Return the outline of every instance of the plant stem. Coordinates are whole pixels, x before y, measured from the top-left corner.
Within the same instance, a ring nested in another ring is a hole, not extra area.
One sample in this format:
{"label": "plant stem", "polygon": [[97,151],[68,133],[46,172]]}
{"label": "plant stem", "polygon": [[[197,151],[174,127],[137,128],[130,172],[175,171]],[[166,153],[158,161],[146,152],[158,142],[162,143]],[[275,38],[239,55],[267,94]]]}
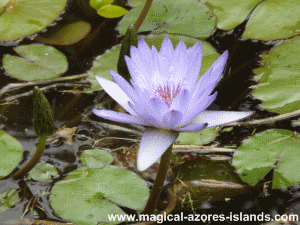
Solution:
{"label": "plant stem", "polygon": [[142,11],[134,25],[134,28],[136,32],[137,32],[144,20],[147,15],[148,12],[150,8],[153,1],[154,0],[147,0],[147,2],[146,2]]}
{"label": "plant stem", "polygon": [[167,172],[169,168],[170,160],[172,152],[172,148],[173,144],[166,150],[166,152],[162,155],[158,171],[156,177],[150,196],[144,209],[143,214],[149,214],[147,215],[153,214],[157,205],[163,186],[166,176]]}
{"label": "plant stem", "polygon": [[24,166],[14,174],[13,173],[13,178],[16,179],[20,179],[28,173],[39,161],[44,151],[46,142],[48,135],[41,135],[38,140],[38,143],[36,151],[32,158],[31,157],[30,161],[25,164],[25,166]]}

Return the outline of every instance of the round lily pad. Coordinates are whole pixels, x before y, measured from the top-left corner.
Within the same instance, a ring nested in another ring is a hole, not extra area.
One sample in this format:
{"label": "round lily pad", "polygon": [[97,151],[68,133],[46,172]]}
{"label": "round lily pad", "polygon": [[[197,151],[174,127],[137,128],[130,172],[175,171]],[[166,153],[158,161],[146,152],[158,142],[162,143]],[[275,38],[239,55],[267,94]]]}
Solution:
{"label": "round lily pad", "polygon": [[98,9],[97,12],[100,16],[107,18],[116,18],[120,17],[124,15],[128,12],[128,10],[122,7],[116,5],[112,5],[111,4],[104,6]]}
{"label": "round lily pad", "polygon": [[247,38],[263,40],[265,41],[289,38],[300,34],[300,15],[299,13],[300,9],[300,5],[298,1],[292,0],[277,1],[271,0],[265,0],[260,3],[255,9],[251,15],[244,32],[242,36],[243,38]]}
{"label": "round lily pad", "polygon": [[[138,32],[152,31],[157,34],[162,33],[185,35],[203,39],[207,38],[211,33],[215,26],[216,20],[214,14],[210,11],[208,7],[200,1],[188,0],[175,1],[165,0],[158,1],[153,1],[153,2],[149,11]],[[141,12],[143,8],[144,4],[141,4],[127,13],[123,18],[119,24],[118,27],[119,32],[124,35],[126,32],[129,25],[134,24]]]}
{"label": "round lily pad", "polygon": [[1,154],[0,161],[0,178],[2,178],[8,175],[9,174],[17,167],[21,160],[23,153],[23,149],[20,143],[13,137],[8,134],[4,131],[0,129],[0,156]]}
{"label": "round lily pad", "polygon": [[200,131],[198,132],[181,132],[177,139],[176,138],[176,142],[179,142],[180,144],[195,145],[201,146],[205,144],[207,144],[213,141],[217,136],[218,132],[218,128],[216,127],[212,127]]}
{"label": "round lily pad", "polygon": [[[92,89],[100,88],[100,86],[93,76],[99,75],[108,79],[113,80],[109,74],[109,70],[117,71],[117,63],[121,46],[122,45],[118,45],[104,54],[98,57],[94,60],[92,68],[88,72],[89,76],[88,79],[92,84]],[[182,40],[185,42],[186,46],[193,45],[200,40],[178,35],[171,35],[162,34],[158,35],[150,35],[143,37],[150,47],[153,45],[159,50],[163,40],[167,35],[172,42],[174,47]],[[200,75],[201,76],[208,70],[213,63],[219,56],[219,55],[209,43],[201,40],[202,46],[202,50],[203,56],[201,68]]]}
{"label": "round lily pad", "polygon": [[10,42],[19,40],[26,36],[34,34],[44,29],[49,25],[55,21],[64,11],[67,5],[68,0],[34,0],[36,1],[28,0],[5,0],[0,2],[0,42]]}
{"label": "round lily pad", "polygon": [[33,168],[29,173],[30,177],[34,179],[34,180],[43,181],[51,181],[53,177],[57,177],[58,176],[58,172],[56,168],[52,165],[48,163],[42,162],[44,163],[40,163]]}
{"label": "round lily pad", "polygon": [[253,87],[252,95],[256,98],[262,101],[261,107],[269,111],[282,114],[300,109],[300,94],[299,90],[300,82],[300,73],[299,69],[300,59],[300,37],[298,36],[288,40],[287,40],[274,47],[272,50],[261,55],[262,60],[260,68],[254,70],[255,78],[259,83]]}
{"label": "round lily pad", "polygon": [[204,3],[210,8],[217,18],[217,28],[225,30],[231,30],[244,21],[249,17],[245,30],[242,37],[267,41],[270,40],[284,39],[299,35],[300,31],[300,13],[299,15],[300,6],[299,2],[294,0],[275,1],[271,0],[249,0],[245,1],[235,0],[226,1],[220,0],[204,0]]}
{"label": "round lily pad", "polygon": [[299,153],[300,139],[299,135],[295,135],[292,131],[281,129],[271,129],[260,133],[256,134],[248,139],[244,140],[242,144],[235,153],[233,159],[233,164],[237,169],[237,171],[243,181],[253,185],[257,184],[267,173],[274,169],[272,188],[276,189],[290,187],[300,183],[300,175],[297,168],[299,167],[300,159]]}
{"label": "round lily pad", "polygon": [[13,48],[20,56],[14,56],[6,54],[3,58],[3,66],[6,72],[13,77],[22,80],[28,81],[32,81],[47,80],[59,77],[66,71],[68,67],[68,63],[66,58],[63,53],[54,48],[50,46],[38,45],[26,45]]}
{"label": "round lily pad", "polygon": [[55,33],[51,32],[49,34],[43,35],[45,34],[40,34],[35,40],[46,44],[61,45],[71,45],[76,43],[85,38],[87,34],[91,31],[91,24],[87,22],[83,21],[79,21],[71,23],[70,23],[60,27],[61,28],[57,30],[54,32]]}
{"label": "round lily pad", "polygon": [[93,149],[89,150],[86,150],[82,153],[80,157],[83,164],[90,168],[103,168],[105,165],[110,164],[113,162],[113,156],[109,153],[103,150],[97,149]]}
{"label": "round lily pad", "polygon": [[64,219],[77,224],[85,225],[100,224],[100,223],[117,224],[121,221],[108,221],[108,215],[113,214],[117,214],[121,215],[126,214],[118,206],[118,205],[130,208],[136,210],[143,210],[144,207],[149,196],[149,190],[145,181],[141,179],[138,175],[130,171],[113,166],[107,166],[102,169],[92,169],[84,167],[77,169],[70,173],[68,175],[65,179],[55,184],[51,192],[50,199],[51,205],[56,213]]}
{"label": "round lily pad", "polygon": [[249,0],[245,1],[235,0],[226,1],[222,0],[204,0],[203,2],[207,5],[216,16],[217,18],[217,26],[219,29],[226,30],[230,30],[234,28],[243,22],[248,16],[258,3],[259,3],[263,0]]}

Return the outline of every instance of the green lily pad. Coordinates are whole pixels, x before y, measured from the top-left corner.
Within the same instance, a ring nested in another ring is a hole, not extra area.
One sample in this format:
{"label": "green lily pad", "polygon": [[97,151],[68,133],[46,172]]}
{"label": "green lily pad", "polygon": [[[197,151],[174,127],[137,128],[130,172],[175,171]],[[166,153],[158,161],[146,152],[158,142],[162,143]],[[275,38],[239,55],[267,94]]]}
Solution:
{"label": "green lily pad", "polygon": [[60,27],[61,28],[55,31],[56,32],[51,32],[48,34],[40,34],[35,40],[46,44],[61,45],[71,45],[76,43],[85,38],[87,34],[91,31],[91,24],[87,22],[83,21],[79,21],[71,23],[70,23]]}
{"label": "green lily pad", "polygon": [[30,177],[34,179],[34,180],[43,181],[51,181],[53,177],[57,177],[58,176],[58,172],[56,168],[52,165],[44,162],[35,166],[29,173]]}
{"label": "green lily pad", "polygon": [[97,12],[100,16],[107,18],[116,18],[120,17],[124,15],[128,12],[128,10],[122,7],[116,5],[112,5],[111,4],[107,5],[98,9]]}
{"label": "green lily pad", "polygon": [[299,53],[300,49],[300,37],[298,36],[283,42],[276,46],[270,51],[261,55],[262,60],[260,68],[254,70],[255,78],[259,83],[253,87],[252,95],[256,98],[262,101],[261,107],[269,111],[282,114],[300,109],[300,94],[299,90],[300,80],[300,70],[299,72],[300,57]]}
{"label": "green lily pad", "polygon": [[[113,80],[109,74],[109,70],[117,71],[117,63],[121,46],[122,45],[118,45],[104,54],[98,57],[94,60],[92,68],[88,72],[89,76],[88,79],[92,84],[92,89],[100,88],[100,86],[93,76],[99,75],[108,79]],[[143,37],[150,47],[153,45],[159,50],[163,40],[167,35],[172,42],[174,47],[182,40],[185,42],[186,46],[190,45],[194,45],[198,40],[193,38],[182,36],[161,34],[159,35],[150,35]],[[200,75],[201,76],[208,70],[213,63],[219,56],[219,55],[209,43],[201,40],[202,46],[202,50],[203,56],[201,68]]]}
{"label": "green lily pad", "polygon": [[113,3],[113,0],[90,0],[89,2],[90,6],[97,10],[98,9],[107,5]]}
{"label": "green lily pad", "polygon": [[205,144],[207,144],[213,141],[217,136],[218,132],[218,128],[216,127],[212,127],[196,132],[181,132],[177,139],[176,138],[176,142],[179,142],[180,144],[195,145],[201,146]]}
{"label": "green lily pad", "polygon": [[38,45],[26,45],[13,48],[20,56],[14,56],[6,54],[3,58],[3,66],[6,72],[13,77],[22,80],[28,81],[32,81],[47,80],[59,77],[66,71],[68,67],[68,63],[66,58],[63,53],[54,48],[50,46]]}
{"label": "green lily pad", "polygon": [[138,175],[130,171],[113,166],[107,166],[102,169],[92,169],[84,167],[77,169],[72,172],[62,181],[60,181],[54,185],[50,197],[51,205],[56,213],[64,219],[77,224],[86,225],[97,224],[101,222],[105,222],[109,224],[117,224],[121,221],[108,221],[108,214],[117,214],[121,215],[126,214],[118,206],[118,205],[130,208],[136,210],[143,210],[144,207],[149,196],[149,190],[145,181],[141,179]]}
{"label": "green lily pad", "polygon": [[260,3],[255,9],[250,18],[246,26],[246,28],[242,36],[243,38],[247,38],[263,40],[265,41],[289,38],[300,34],[300,15],[299,13],[300,9],[300,5],[298,1],[292,0],[277,1],[269,0],[265,0]]}
{"label": "green lily pad", "polygon": [[19,199],[18,192],[16,189],[11,189],[13,190],[10,190],[0,194],[0,212],[3,212],[10,208],[14,205],[16,204]]}
{"label": "green lily pad", "polygon": [[[208,38],[215,26],[216,20],[214,14],[210,11],[208,7],[200,1],[188,0],[175,1],[165,0],[158,1],[153,1],[153,2],[149,11],[138,32],[152,31],[157,34],[162,33],[176,34],[181,35],[185,35],[203,39]],[[118,29],[120,33],[124,35],[129,25],[134,24],[141,12],[143,8],[144,4],[142,4],[133,9],[126,14],[118,25]]]}
{"label": "green lily pad", "polygon": [[68,0],[54,0],[50,1],[46,0],[5,0],[0,2],[0,42],[7,42],[16,41],[23,38],[25,36],[32,35],[46,28],[50,24],[54,22],[62,14],[66,7]]}
{"label": "green lily pad", "polygon": [[235,153],[233,159],[233,164],[237,169],[237,171],[243,181],[253,185],[257,184],[267,173],[274,169],[272,188],[276,189],[290,187],[300,183],[300,175],[297,169],[299,167],[300,159],[299,153],[300,137],[292,131],[281,129],[271,129],[260,133],[256,134],[248,139],[244,140],[242,144]]}
{"label": "green lily pad", "polygon": [[217,18],[217,28],[225,30],[231,30],[246,20],[250,13],[250,17],[246,25],[246,28],[242,36],[243,38],[247,38],[263,40],[265,41],[289,38],[300,34],[300,13],[299,15],[300,6],[299,1],[289,0],[282,1],[264,0],[249,0],[245,1],[235,0],[228,1],[218,0],[204,0],[204,3],[210,8]]}
{"label": "green lily pad", "polygon": [[4,131],[0,129],[0,156],[1,154],[0,161],[0,178],[2,178],[6,176],[12,172],[18,165],[21,160],[23,153],[23,149],[20,143],[13,137],[8,134]]}
{"label": "green lily pad", "polygon": [[216,16],[217,18],[217,26],[219,29],[226,30],[230,30],[234,28],[240,24],[245,20],[258,3],[259,3],[263,0],[249,0],[245,1],[235,0],[226,1],[222,0],[204,0],[203,2],[207,5]]}
{"label": "green lily pad", "polygon": [[93,149],[89,150],[84,150],[80,157],[83,164],[90,168],[102,168],[108,164],[111,164],[113,161],[113,156],[109,153],[103,150],[97,149]]}

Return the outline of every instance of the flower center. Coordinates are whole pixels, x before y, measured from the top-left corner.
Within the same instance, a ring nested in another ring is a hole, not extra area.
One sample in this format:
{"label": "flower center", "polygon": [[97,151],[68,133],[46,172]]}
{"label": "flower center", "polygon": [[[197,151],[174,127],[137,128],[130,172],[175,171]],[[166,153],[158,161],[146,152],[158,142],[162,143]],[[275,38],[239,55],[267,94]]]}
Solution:
{"label": "flower center", "polygon": [[173,100],[180,92],[181,90],[179,83],[176,87],[174,84],[165,84],[164,86],[160,85],[157,89],[156,92],[159,97],[170,107]]}

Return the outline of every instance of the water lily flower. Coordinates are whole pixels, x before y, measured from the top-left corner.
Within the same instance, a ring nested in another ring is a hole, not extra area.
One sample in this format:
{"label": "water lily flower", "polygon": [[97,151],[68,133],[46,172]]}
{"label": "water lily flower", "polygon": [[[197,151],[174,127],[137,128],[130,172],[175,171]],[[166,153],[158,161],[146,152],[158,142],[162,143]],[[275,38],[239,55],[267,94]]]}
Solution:
{"label": "water lily flower", "polygon": [[187,49],[183,41],[180,41],[175,50],[170,40],[167,36],[163,41],[159,53],[153,45],[151,49],[143,39],[138,40],[138,47],[131,46],[130,53],[131,57],[125,56],[126,63],[131,76],[130,84],[122,76],[111,70],[110,74],[115,82],[96,75],[96,79],[105,91],[118,103],[126,110],[129,114],[106,110],[93,109],[93,113],[100,117],[117,122],[136,124],[146,126],[147,128],[142,136],[137,159],[137,168],[141,171],[145,170],[158,160],[167,149],[177,138],[180,132],[192,132],[199,131],[208,127],[216,126],[234,121],[250,116],[253,112],[213,111],[205,110],[216,98],[217,92],[211,94],[220,78],[228,57],[228,51],[226,51],[217,59],[206,73],[198,80],[201,65],[202,55],[201,41],[197,42],[192,48]]}

